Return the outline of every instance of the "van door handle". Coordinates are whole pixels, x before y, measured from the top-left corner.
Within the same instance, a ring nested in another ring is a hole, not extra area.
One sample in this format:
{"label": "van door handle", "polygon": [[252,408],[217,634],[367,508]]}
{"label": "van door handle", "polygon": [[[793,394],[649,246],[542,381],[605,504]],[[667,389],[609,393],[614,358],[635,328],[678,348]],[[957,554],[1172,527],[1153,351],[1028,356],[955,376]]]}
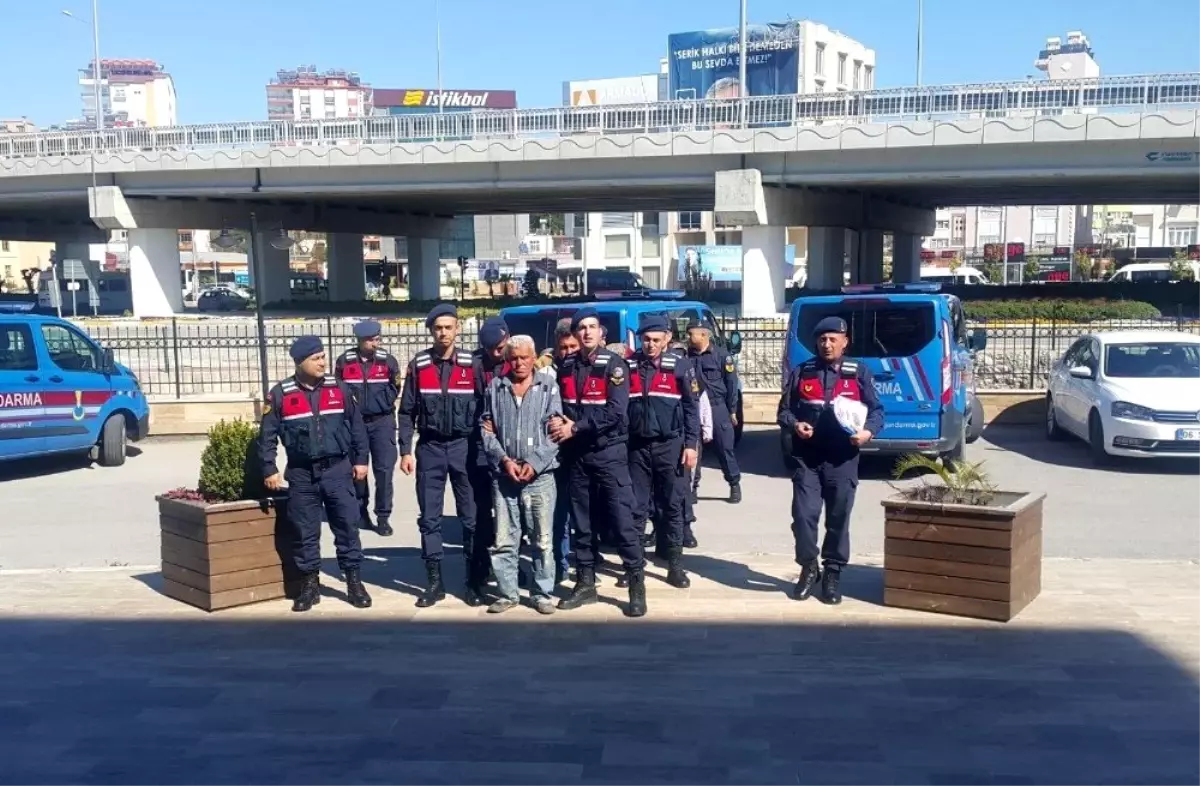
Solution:
{"label": "van door handle", "polygon": [[880,372],[874,375],[875,379],[885,381],[889,381],[894,379],[894,375],[892,372],[888,372]]}
{"label": "van door handle", "polygon": [[40,377],[33,375],[29,375],[24,377],[24,381],[30,383],[38,382],[40,379]]}
{"label": "van door handle", "polygon": [[63,382],[63,377],[56,375],[47,378],[52,382],[59,383]]}

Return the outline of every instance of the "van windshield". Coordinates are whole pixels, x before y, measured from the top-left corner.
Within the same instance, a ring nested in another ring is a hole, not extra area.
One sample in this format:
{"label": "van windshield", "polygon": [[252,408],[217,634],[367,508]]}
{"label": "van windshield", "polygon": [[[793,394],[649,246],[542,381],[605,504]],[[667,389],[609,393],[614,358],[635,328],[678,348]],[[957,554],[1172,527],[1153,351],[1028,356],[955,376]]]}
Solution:
{"label": "van windshield", "polygon": [[810,350],[814,347],[813,331],[822,318],[833,316],[841,317],[849,325],[849,344],[845,355],[856,358],[906,357],[915,355],[936,339],[936,330],[933,304],[929,302],[856,301],[849,300],[838,303],[826,303],[806,305],[801,308],[795,329],[797,339]]}
{"label": "van windshield", "polygon": [[[510,313],[503,316],[511,335],[528,335],[532,337],[539,353],[553,344],[556,326],[560,319],[571,317],[577,308],[546,308],[530,313]],[[619,313],[600,313],[601,326],[606,330],[606,343],[616,343],[623,340],[621,331]]]}

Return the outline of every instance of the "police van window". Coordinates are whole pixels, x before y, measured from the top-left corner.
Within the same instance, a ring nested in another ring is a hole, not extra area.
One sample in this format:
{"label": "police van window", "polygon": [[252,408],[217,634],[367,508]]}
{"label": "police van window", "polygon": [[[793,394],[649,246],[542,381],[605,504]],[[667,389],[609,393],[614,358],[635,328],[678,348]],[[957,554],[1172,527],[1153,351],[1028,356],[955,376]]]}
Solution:
{"label": "police van window", "polygon": [[[573,316],[575,309],[548,308],[531,313],[510,314],[503,317],[511,335],[530,335],[534,340],[538,353],[552,346],[558,321]],[[600,313],[600,322],[606,333],[605,343],[623,342],[625,337],[621,334],[619,314],[614,313]]]}
{"label": "police van window", "polygon": [[951,310],[953,337],[956,344],[965,346],[968,339],[965,318],[961,303],[954,301],[951,306]]}
{"label": "police van window", "polygon": [[829,316],[837,316],[847,321],[850,332],[846,355],[859,358],[904,357],[915,355],[936,339],[935,318],[933,304],[928,302],[901,303],[891,302],[876,303],[845,301],[840,303],[818,304],[802,307],[796,326],[796,336],[805,347],[813,348],[812,334],[819,320]]}
{"label": "police van window", "polygon": [[0,371],[30,371],[37,370],[37,360],[32,338],[32,333],[28,325],[7,323],[0,323]]}
{"label": "police van window", "polygon": [[60,325],[50,324],[42,326],[42,335],[52,360],[59,368],[69,371],[94,371],[99,369],[101,364],[99,350],[87,339],[79,333]]}

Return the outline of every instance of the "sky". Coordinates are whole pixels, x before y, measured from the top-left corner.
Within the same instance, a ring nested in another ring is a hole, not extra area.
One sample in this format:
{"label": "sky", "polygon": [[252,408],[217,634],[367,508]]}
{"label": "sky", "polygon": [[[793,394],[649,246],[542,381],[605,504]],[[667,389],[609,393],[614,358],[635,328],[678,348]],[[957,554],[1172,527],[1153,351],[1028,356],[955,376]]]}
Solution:
{"label": "sky", "polygon": [[[434,88],[437,84],[435,0],[202,0],[99,0],[101,58],[157,59],[174,77],[181,123],[263,120],[266,116],[265,86],[278,70],[304,65],[355,71],[376,88]],[[513,89],[522,108],[560,106],[564,80],[627,76],[656,72],[670,33],[738,25],[738,0],[440,0],[442,83],[445,89]],[[924,0],[924,83],[939,84],[1043,78],[1032,64],[1046,38],[1079,29],[1088,35],[1104,75],[1200,71],[1200,2],[1192,0]],[[41,126],[64,122],[83,113],[76,73],[92,59],[91,0],[0,0],[0,70],[0,119],[24,117]],[[877,51],[876,87],[898,87],[916,84],[917,0],[748,0],[751,23],[808,18],[837,29]],[[66,8],[89,22],[79,22],[60,13]]]}

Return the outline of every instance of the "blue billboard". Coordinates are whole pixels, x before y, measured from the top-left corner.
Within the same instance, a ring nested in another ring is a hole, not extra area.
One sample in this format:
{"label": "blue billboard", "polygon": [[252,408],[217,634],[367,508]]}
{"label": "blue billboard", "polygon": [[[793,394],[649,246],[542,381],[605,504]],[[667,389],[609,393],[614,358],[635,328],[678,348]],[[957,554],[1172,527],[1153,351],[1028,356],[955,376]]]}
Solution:
{"label": "blue billboard", "polygon": [[[742,249],[741,245],[704,245],[702,246],[680,246],[678,250],[678,263],[677,278],[681,286],[696,275],[708,276],[712,282],[741,282],[743,268]],[[790,265],[795,265],[795,245],[789,243],[785,248],[785,262]]]}
{"label": "blue billboard", "polygon": [[[739,96],[740,59],[739,32],[736,27],[673,34],[668,37],[669,79],[669,96],[671,100],[692,99],[734,98]],[[748,96],[797,94],[800,62],[800,23],[792,22],[747,26],[747,48],[749,52],[747,66]]]}

